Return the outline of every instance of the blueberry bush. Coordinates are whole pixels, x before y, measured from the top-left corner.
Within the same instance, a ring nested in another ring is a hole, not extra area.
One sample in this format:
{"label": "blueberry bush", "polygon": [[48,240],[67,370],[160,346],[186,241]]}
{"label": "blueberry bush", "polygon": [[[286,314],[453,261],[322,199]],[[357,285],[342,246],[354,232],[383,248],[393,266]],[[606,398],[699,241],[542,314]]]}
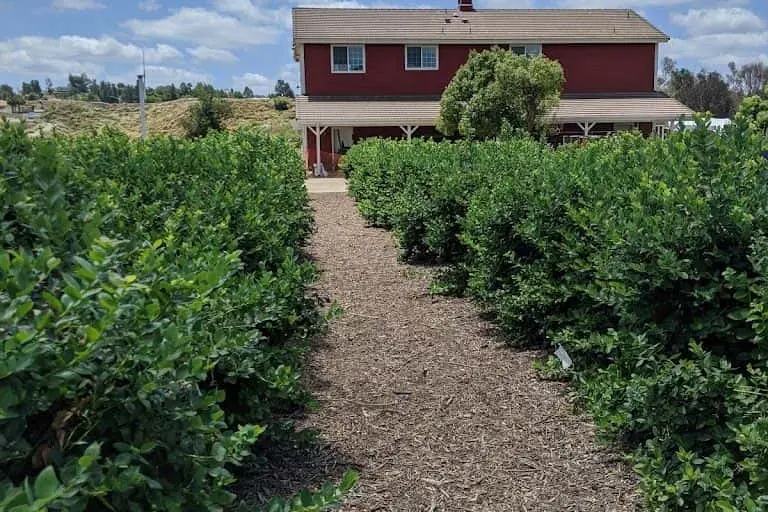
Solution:
{"label": "blueberry bush", "polygon": [[701,118],[696,129],[673,133],[666,139],[644,139],[638,134],[625,134],[583,145],[568,145],[553,149],[532,140],[493,141],[478,143],[367,141],[352,148],[345,158],[351,191],[364,215],[374,224],[394,230],[405,258],[446,265],[440,279],[442,289],[472,297],[497,320],[512,344],[531,347],[564,346],[575,365],[565,372],[552,360],[542,366],[572,380],[582,405],[592,414],[603,436],[628,450],[638,472],[648,509],[666,511],[768,511],[768,234],[768,141],[762,132],[741,121],[721,133],[710,132]]}
{"label": "blueberry bush", "polygon": [[[313,266],[299,256],[312,227],[302,164],[294,148],[282,140],[250,132],[216,133],[195,141],[164,138],[135,141],[115,132],[79,138],[29,139],[18,126],[0,128],[0,314],[0,510],[54,510],[171,511],[222,510],[236,502],[228,488],[234,480],[232,469],[259,451],[261,445],[286,433],[285,415],[310,401],[299,381],[300,362],[308,340],[325,326],[316,299],[307,288],[316,275]],[[268,510],[321,510],[354,484],[354,475],[347,475],[340,488],[327,487],[317,494],[304,493],[291,502],[274,501]]]}

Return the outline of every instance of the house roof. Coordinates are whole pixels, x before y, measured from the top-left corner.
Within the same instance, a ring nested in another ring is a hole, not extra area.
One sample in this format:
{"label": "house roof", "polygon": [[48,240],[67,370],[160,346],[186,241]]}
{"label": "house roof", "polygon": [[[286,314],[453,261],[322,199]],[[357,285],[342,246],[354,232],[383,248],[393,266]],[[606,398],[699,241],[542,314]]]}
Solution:
{"label": "house roof", "polygon": [[661,121],[673,121],[683,117],[691,117],[694,112],[689,108],[673,98],[663,95],[651,95],[644,97],[619,97],[562,99],[560,103],[553,111],[553,119],[559,123],[588,121],[593,122],[638,122]]}
{"label": "house roof", "polygon": [[440,104],[439,99],[418,100],[404,99],[310,99],[306,96],[297,96],[296,101],[296,118],[298,123],[302,125],[356,126],[386,126],[411,125],[430,126],[435,125],[440,113]]}
{"label": "house roof", "polygon": [[293,8],[294,44],[375,43],[500,43],[653,43],[669,41],[669,37],[631,9],[494,9],[462,12],[446,9],[349,9],[327,8]]}
{"label": "house roof", "polygon": [[[347,98],[311,99],[305,96],[298,96],[296,102],[296,115],[298,124],[306,126],[393,126],[406,125],[435,126],[440,113],[440,102],[436,99],[377,99]],[[645,96],[580,98],[562,98],[559,105],[552,110],[552,123],[559,124],[581,122],[665,122],[692,116],[693,111],[676,100],[661,94],[650,94]]]}

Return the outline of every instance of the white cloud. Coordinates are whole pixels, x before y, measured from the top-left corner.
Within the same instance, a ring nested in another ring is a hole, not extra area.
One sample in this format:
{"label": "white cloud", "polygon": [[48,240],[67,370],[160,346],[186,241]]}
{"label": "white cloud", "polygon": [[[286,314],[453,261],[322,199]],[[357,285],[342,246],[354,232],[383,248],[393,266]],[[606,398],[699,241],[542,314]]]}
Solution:
{"label": "white cloud", "polygon": [[530,8],[534,7],[533,0],[478,0],[475,6],[479,8],[500,9]]}
{"label": "white cloud", "polygon": [[211,48],[222,49],[240,48],[253,45],[275,43],[281,34],[281,29],[266,24],[261,26],[244,22],[237,18],[204,8],[190,7],[185,7],[178,10],[168,17],[151,20],[132,19],[122,24],[138,36],[157,39],[190,42]]}
{"label": "white cloud", "polygon": [[[146,66],[146,73],[147,85],[151,87],[173,83],[178,84],[182,82],[191,82],[193,85],[199,82],[212,83],[212,76],[206,73],[182,68],[153,65]],[[136,83],[137,75],[143,73],[142,66],[137,66],[131,71],[112,74],[107,74],[106,80],[118,83]]]}
{"label": "white cloud", "polygon": [[648,7],[659,7],[679,5],[690,3],[691,0],[559,0],[558,6],[570,8],[625,8]]}
{"label": "white cloud", "polygon": [[246,86],[252,89],[256,95],[267,95],[274,90],[275,81],[271,80],[265,76],[257,73],[245,73],[245,74],[232,77],[235,89],[241,90]]}
{"label": "white cloud", "polygon": [[81,10],[102,9],[106,6],[95,0],[54,0],[53,3],[54,8],[62,10]]}
{"label": "white cloud", "polygon": [[221,62],[229,63],[239,61],[238,57],[231,52],[227,50],[216,49],[203,46],[198,46],[200,47],[186,49],[187,53],[199,60],[203,60]]}
{"label": "white cloud", "polygon": [[299,63],[293,62],[284,65],[281,67],[277,77],[281,79],[286,81],[293,86],[298,83],[299,77]]}
{"label": "white cloud", "polygon": [[[75,73],[85,72],[91,75],[101,74],[106,64],[117,63],[141,63],[142,49],[136,45],[123,43],[111,37],[92,38],[68,35],[56,38],[33,36],[27,36],[0,41],[0,70],[8,73],[25,74],[46,74],[61,76],[70,72]],[[153,64],[180,58],[183,54],[173,47],[163,43],[146,49],[146,61]]]}
{"label": "white cloud", "polygon": [[750,33],[736,33],[706,34],[685,39],[674,39],[669,42],[664,49],[664,54],[674,59],[684,59],[695,60],[706,66],[721,67],[731,60],[739,62],[748,62],[758,60],[768,47],[768,31]]}
{"label": "white cloud", "polygon": [[212,78],[210,74],[184,69],[175,67],[155,66],[147,66],[147,81],[148,85],[161,85],[173,83],[188,82],[195,84],[198,82],[212,83]]}
{"label": "white cloud", "polygon": [[139,2],[138,6],[140,10],[148,12],[152,12],[161,9],[162,5],[160,4],[158,0],[143,0]]}
{"label": "white cloud", "polygon": [[738,7],[730,8],[696,9],[691,9],[684,13],[672,13],[671,18],[672,22],[682,27],[689,34],[694,36],[708,34],[733,33],[745,33],[758,32],[765,29],[765,22],[752,11]]}
{"label": "white cloud", "polygon": [[214,0],[214,6],[218,11],[231,14],[249,21],[261,23],[273,23],[278,22],[284,24],[286,20],[290,20],[291,16],[291,8],[286,6],[270,7],[262,1],[255,4],[250,0]]}

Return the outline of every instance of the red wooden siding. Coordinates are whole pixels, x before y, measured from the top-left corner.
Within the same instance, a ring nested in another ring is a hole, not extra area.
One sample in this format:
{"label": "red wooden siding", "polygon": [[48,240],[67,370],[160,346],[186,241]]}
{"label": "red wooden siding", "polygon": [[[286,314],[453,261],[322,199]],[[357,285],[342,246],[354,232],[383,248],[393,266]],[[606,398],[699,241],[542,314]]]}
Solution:
{"label": "red wooden siding", "polygon": [[[366,45],[366,73],[331,73],[330,45],[307,44],[304,49],[306,90],[302,94],[321,96],[423,95],[440,95],[458,68],[465,63],[471,49],[486,49],[490,46],[452,45],[441,45],[439,51],[439,69],[435,71],[406,71],[404,63],[404,45]],[[545,55],[560,62],[564,69],[566,78],[564,93],[649,92],[654,91],[655,44],[576,44],[571,45],[543,45],[543,51]]]}
{"label": "red wooden siding", "polygon": [[439,46],[439,69],[432,71],[405,71],[405,55],[404,45],[366,45],[365,73],[331,73],[330,46],[311,44],[304,47],[306,90],[302,93],[306,95],[328,96],[405,95],[440,95],[448,84],[459,67],[465,63],[472,49],[486,49],[490,46],[448,45]]}
{"label": "red wooden siding", "polygon": [[560,62],[564,70],[566,80],[564,93],[649,92],[654,91],[655,59],[655,44],[601,44],[597,45],[575,44],[573,45],[543,45],[543,53],[549,58]]}

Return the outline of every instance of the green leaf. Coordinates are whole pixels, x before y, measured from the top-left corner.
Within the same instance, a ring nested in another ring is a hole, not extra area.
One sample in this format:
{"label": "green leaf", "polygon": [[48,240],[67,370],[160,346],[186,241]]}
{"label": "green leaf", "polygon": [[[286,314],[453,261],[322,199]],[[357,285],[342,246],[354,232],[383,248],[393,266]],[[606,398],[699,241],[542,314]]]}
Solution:
{"label": "green leaf", "polygon": [[48,465],[36,478],[34,485],[34,493],[36,498],[48,499],[53,497],[60,486],[57,476],[53,467]]}
{"label": "green leaf", "polygon": [[310,507],[314,505],[314,498],[311,492],[307,489],[303,489],[300,493],[299,497],[301,505],[305,507]]}
{"label": "green leaf", "polygon": [[42,298],[44,299],[55,312],[60,314],[63,310],[63,306],[60,300],[50,292],[46,290],[41,293]]}
{"label": "green leaf", "polygon": [[85,331],[86,339],[90,342],[94,342],[98,340],[100,338],[101,334],[99,330],[92,326],[87,326],[85,327]]}
{"label": "green leaf", "polygon": [[55,257],[51,257],[51,258],[47,260],[46,265],[48,271],[51,271],[58,267],[61,263],[60,259]]}
{"label": "green leaf", "polygon": [[750,312],[750,308],[743,308],[739,309],[733,310],[727,314],[728,318],[738,321],[742,321],[746,320],[749,316]]}

